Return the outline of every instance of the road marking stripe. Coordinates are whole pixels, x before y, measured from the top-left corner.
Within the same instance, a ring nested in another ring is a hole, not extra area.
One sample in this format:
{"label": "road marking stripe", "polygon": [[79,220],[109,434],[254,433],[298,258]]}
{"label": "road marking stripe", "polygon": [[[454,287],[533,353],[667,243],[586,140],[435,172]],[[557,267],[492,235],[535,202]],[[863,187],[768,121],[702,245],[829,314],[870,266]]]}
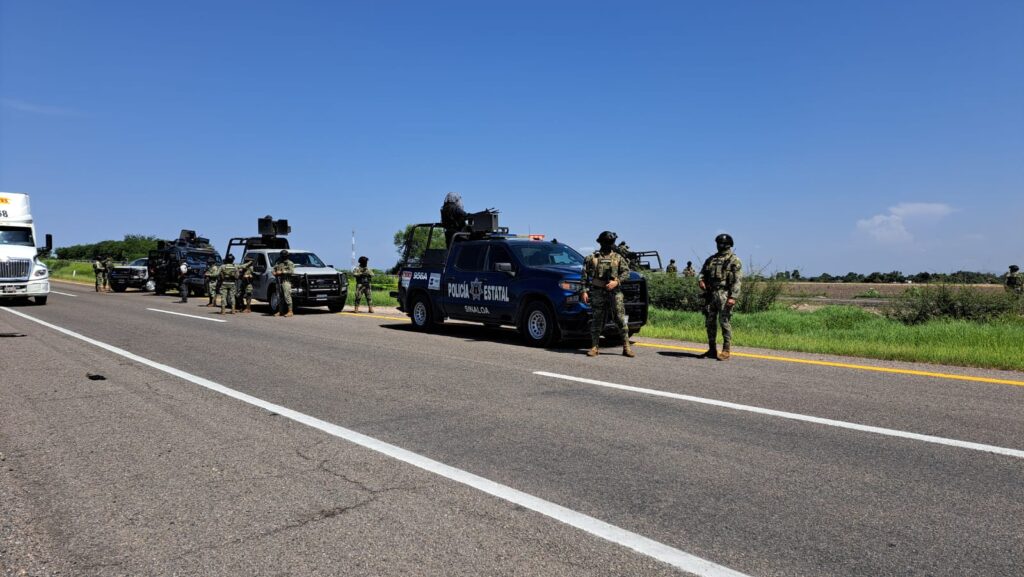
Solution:
{"label": "road marking stripe", "polygon": [[[730,356],[785,362],[860,370],[948,379],[1018,386],[1024,386],[1024,381],[942,373],[905,369],[892,368],[827,361],[737,352],[733,351]],[[704,352],[706,348],[696,348],[650,343],[634,342],[635,346],[663,349],[691,351],[696,352]]]}
{"label": "road marking stripe", "polygon": [[146,310],[168,314],[187,317],[192,318],[214,322],[224,323],[228,321],[221,319],[217,319],[200,316],[165,310],[152,308],[147,308]]}
{"label": "road marking stripe", "polygon": [[1,307],[11,313],[118,355],[246,403],[263,409],[440,476],[526,508],[616,544],[623,546],[692,574],[704,577],[750,577],[744,574],[611,524],[490,480],[365,435],[229,388],[209,380],[157,362],[14,310]]}
{"label": "road marking stripe", "polygon": [[77,297],[77,295],[53,290],[51,288],[51,293],[57,294],[70,297]]}
{"label": "road marking stripe", "polygon": [[382,315],[378,314],[360,313],[350,312],[344,311],[336,314],[360,317],[377,318],[391,320],[403,320],[407,321],[410,320],[409,317],[398,317]]}
{"label": "road marking stripe", "polygon": [[1024,450],[1020,450],[909,432],[818,417],[698,397],[651,389],[642,388],[573,376],[535,370],[536,375],[611,388],[644,394],[669,398],[777,417],[878,434],[992,453],[1024,459]]}

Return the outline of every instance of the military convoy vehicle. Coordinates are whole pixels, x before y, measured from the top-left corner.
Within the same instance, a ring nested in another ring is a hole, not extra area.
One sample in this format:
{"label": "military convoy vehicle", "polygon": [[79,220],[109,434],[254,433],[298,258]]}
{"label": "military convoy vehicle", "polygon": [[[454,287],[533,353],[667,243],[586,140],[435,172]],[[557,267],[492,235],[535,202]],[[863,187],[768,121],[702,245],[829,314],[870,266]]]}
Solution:
{"label": "military convoy vehicle", "polygon": [[[497,212],[490,210],[468,215],[465,229],[452,233],[449,226],[450,246],[446,239],[445,227],[439,223],[416,224],[407,235],[400,268],[399,289],[391,294],[399,301],[399,309],[409,315],[415,328],[431,331],[447,319],[478,322],[488,326],[512,326],[518,329],[527,343],[534,346],[548,346],[562,339],[589,335],[591,310],[581,299],[584,256],[564,243],[544,240],[541,235],[517,236],[498,226]],[[630,336],[639,331],[648,319],[648,297],[646,280],[640,273],[632,272],[622,284]],[[619,336],[614,323],[608,323],[605,328],[609,335]]]}
{"label": "military convoy vehicle", "polygon": [[169,288],[176,289],[180,287],[180,263],[185,262],[188,268],[187,279],[188,293],[193,296],[206,295],[204,279],[207,263],[211,258],[219,265],[222,258],[210,244],[208,239],[196,235],[195,231],[182,229],[177,240],[158,241],[156,249],[149,252],[147,264],[150,277],[154,284],[154,292],[159,295],[164,294]]}
{"label": "military convoy vehicle", "polygon": [[148,258],[140,258],[134,260],[127,264],[115,266],[113,270],[109,273],[109,284],[115,292],[123,292],[130,288],[135,288],[146,291],[153,291],[155,287],[155,282],[150,278],[148,266]]}
{"label": "military convoy vehicle", "polygon": [[292,230],[285,219],[274,220],[270,215],[257,220],[259,236],[230,238],[225,255],[240,252],[236,257],[236,263],[243,263],[247,260],[253,260],[253,300],[268,303],[273,310],[279,310],[283,296],[278,283],[272,272],[282,249],[288,249],[291,260],[296,266],[292,284],[292,298],[294,307],[318,307],[325,306],[332,312],[340,312],[344,307],[348,294],[348,282],[347,275],[327,264],[312,251],[291,248],[286,236]]}

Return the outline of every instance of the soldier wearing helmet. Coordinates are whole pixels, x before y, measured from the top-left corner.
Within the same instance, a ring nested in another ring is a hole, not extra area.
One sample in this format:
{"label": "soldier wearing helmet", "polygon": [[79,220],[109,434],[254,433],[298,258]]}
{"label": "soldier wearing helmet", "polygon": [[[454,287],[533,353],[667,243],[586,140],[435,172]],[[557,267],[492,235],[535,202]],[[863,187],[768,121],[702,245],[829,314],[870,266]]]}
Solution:
{"label": "soldier wearing helmet", "polygon": [[237,295],[237,282],[240,275],[240,268],[234,264],[235,258],[233,254],[228,254],[224,259],[223,264],[220,268],[218,274],[220,290],[220,314],[225,314],[225,308],[229,306],[229,314],[235,314]]}
{"label": "soldier wearing helmet", "polygon": [[612,317],[622,336],[623,342],[623,355],[629,357],[635,356],[630,346],[626,322],[623,295],[619,284],[629,276],[629,266],[627,260],[615,249],[616,233],[609,231],[603,231],[596,240],[601,248],[585,258],[582,278],[584,289],[582,295],[583,302],[590,305],[592,310],[591,327],[591,346],[586,355],[592,357],[599,355],[599,340],[608,316]]}
{"label": "soldier wearing helmet", "polygon": [[1024,295],[1024,278],[1019,271],[1019,265],[1010,265],[1008,273],[1006,275],[1004,287],[1006,291],[1019,296]]}
{"label": "soldier wearing helmet", "polygon": [[[709,348],[701,357],[706,358],[716,358],[723,361],[731,357],[731,311],[740,295],[742,274],[742,263],[732,250],[734,243],[731,235],[722,233],[715,237],[717,252],[705,261],[698,277],[698,284],[704,294],[704,311]],[[717,327],[720,323],[724,345],[720,354],[716,349]]]}
{"label": "soldier wearing helmet", "polygon": [[[293,277],[295,273],[295,265],[290,259],[288,250],[281,250],[278,258],[273,268],[273,274],[277,279],[277,289],[279,292],[279,309],[272,313],[273,316],[293,317],[293,311],[292,288]],[[282,310],[287,311],[282,314]]]}
{"label": "soldier wearing helmet", "polygon": [[374,312],[371,293],[371,280],[373,276],[373,271],[368,266],[368,259],[365,255],[358,258],[359,266],[353,269],[353,276],[355,280],[356,290],[354,305],[354,312],[359,312],[359,308],[361,297],[365,296],[369,314]]}

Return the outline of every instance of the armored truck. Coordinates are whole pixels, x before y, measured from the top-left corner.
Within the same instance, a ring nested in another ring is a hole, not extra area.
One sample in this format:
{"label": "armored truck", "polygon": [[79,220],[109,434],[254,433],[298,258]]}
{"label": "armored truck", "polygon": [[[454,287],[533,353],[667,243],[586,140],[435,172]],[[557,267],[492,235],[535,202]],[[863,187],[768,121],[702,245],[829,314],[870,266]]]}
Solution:
{"label": "armored truck", "polygon": [[291,261],[296,265],[292,285],[292,298],[294,307],[318,307],[325,306],[332,312],[342,312],[349,292],[347,275],[327,264],[312,251],[290,248],[287,236],[291,230],[287,220],[267,216],[257,220],[259,236],[231,238],[225,254],[231,254],[233,250],[241,251],[239,262],[253,261],[253,298],[257,301],[268,303],[272,310],[280,310],[282,296],[279,285],[272,272],[282,249],[288,249]]}
{"label": "armored truck", "polygon": [[149,277],[153,282],[155,294],[162,295],[170,288],[178,288],[180,284],[180,265],[183,261],[188,266],[187,285],[189,294],[193,296],[206,295],[204,276],[208,261],[212,259],[217,264],[221,263],[221,256],[210,244],[208,239],[196,235],[195,231],[182,229],[177,240],[165,241],[158,241],[156,249],[149,252],[147,264]]}
{"label": "armored truck", "polygon": [[[447,319],[478,322],[488,326],[512,326],[518,329],[527,343],[533,346],[548,346],[562,339],[589,336],[591,308],[581,300],[583,255],[564,243],[545,240],[538,235],[516,236],[497,226],[497,216],[470,215],[470,231],[454,233],[449,247],[441,224],[418,224],[409,231],[400,268],[399,290],[391,294],[399,301],[399,309],[409,315],[415,329],[432,330]],[[638,332],[648,319],[648,297],[646,279],[636,271],[622,284],[630,336]],[[609,322],[604,329],[611,336],[618,336],[618,329]]]}

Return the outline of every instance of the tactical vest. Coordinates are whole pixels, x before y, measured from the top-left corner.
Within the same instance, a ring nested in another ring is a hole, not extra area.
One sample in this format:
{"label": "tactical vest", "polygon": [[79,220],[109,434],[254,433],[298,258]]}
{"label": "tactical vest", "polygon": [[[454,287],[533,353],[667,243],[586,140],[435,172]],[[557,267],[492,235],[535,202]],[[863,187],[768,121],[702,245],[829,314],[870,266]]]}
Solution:
{"label": "tactical vest", "polygon": [[618,253],[614,251],[606,255],[597,251],[591,255],[587,273],[590,277],[592,286],[602,287],[612,280],[620,280],[618,272],[622,265],[624,258]]}
{"label": "tactical vest", "polygon": [[714,255],[710,257],[705,267],[704,278],[705,283],[709,290],[716,290],[733,286],[736,281],[736,270],[738,267],[738,259],[734,253],[730,252],[725,255]]}
{"label": "tactical vest", "polygon": [[222,279],[231,280],[237,280],[239,276],[239,271],[237,266],[231,263],[228,263],[221,266],[220,271],[220,275]]}

